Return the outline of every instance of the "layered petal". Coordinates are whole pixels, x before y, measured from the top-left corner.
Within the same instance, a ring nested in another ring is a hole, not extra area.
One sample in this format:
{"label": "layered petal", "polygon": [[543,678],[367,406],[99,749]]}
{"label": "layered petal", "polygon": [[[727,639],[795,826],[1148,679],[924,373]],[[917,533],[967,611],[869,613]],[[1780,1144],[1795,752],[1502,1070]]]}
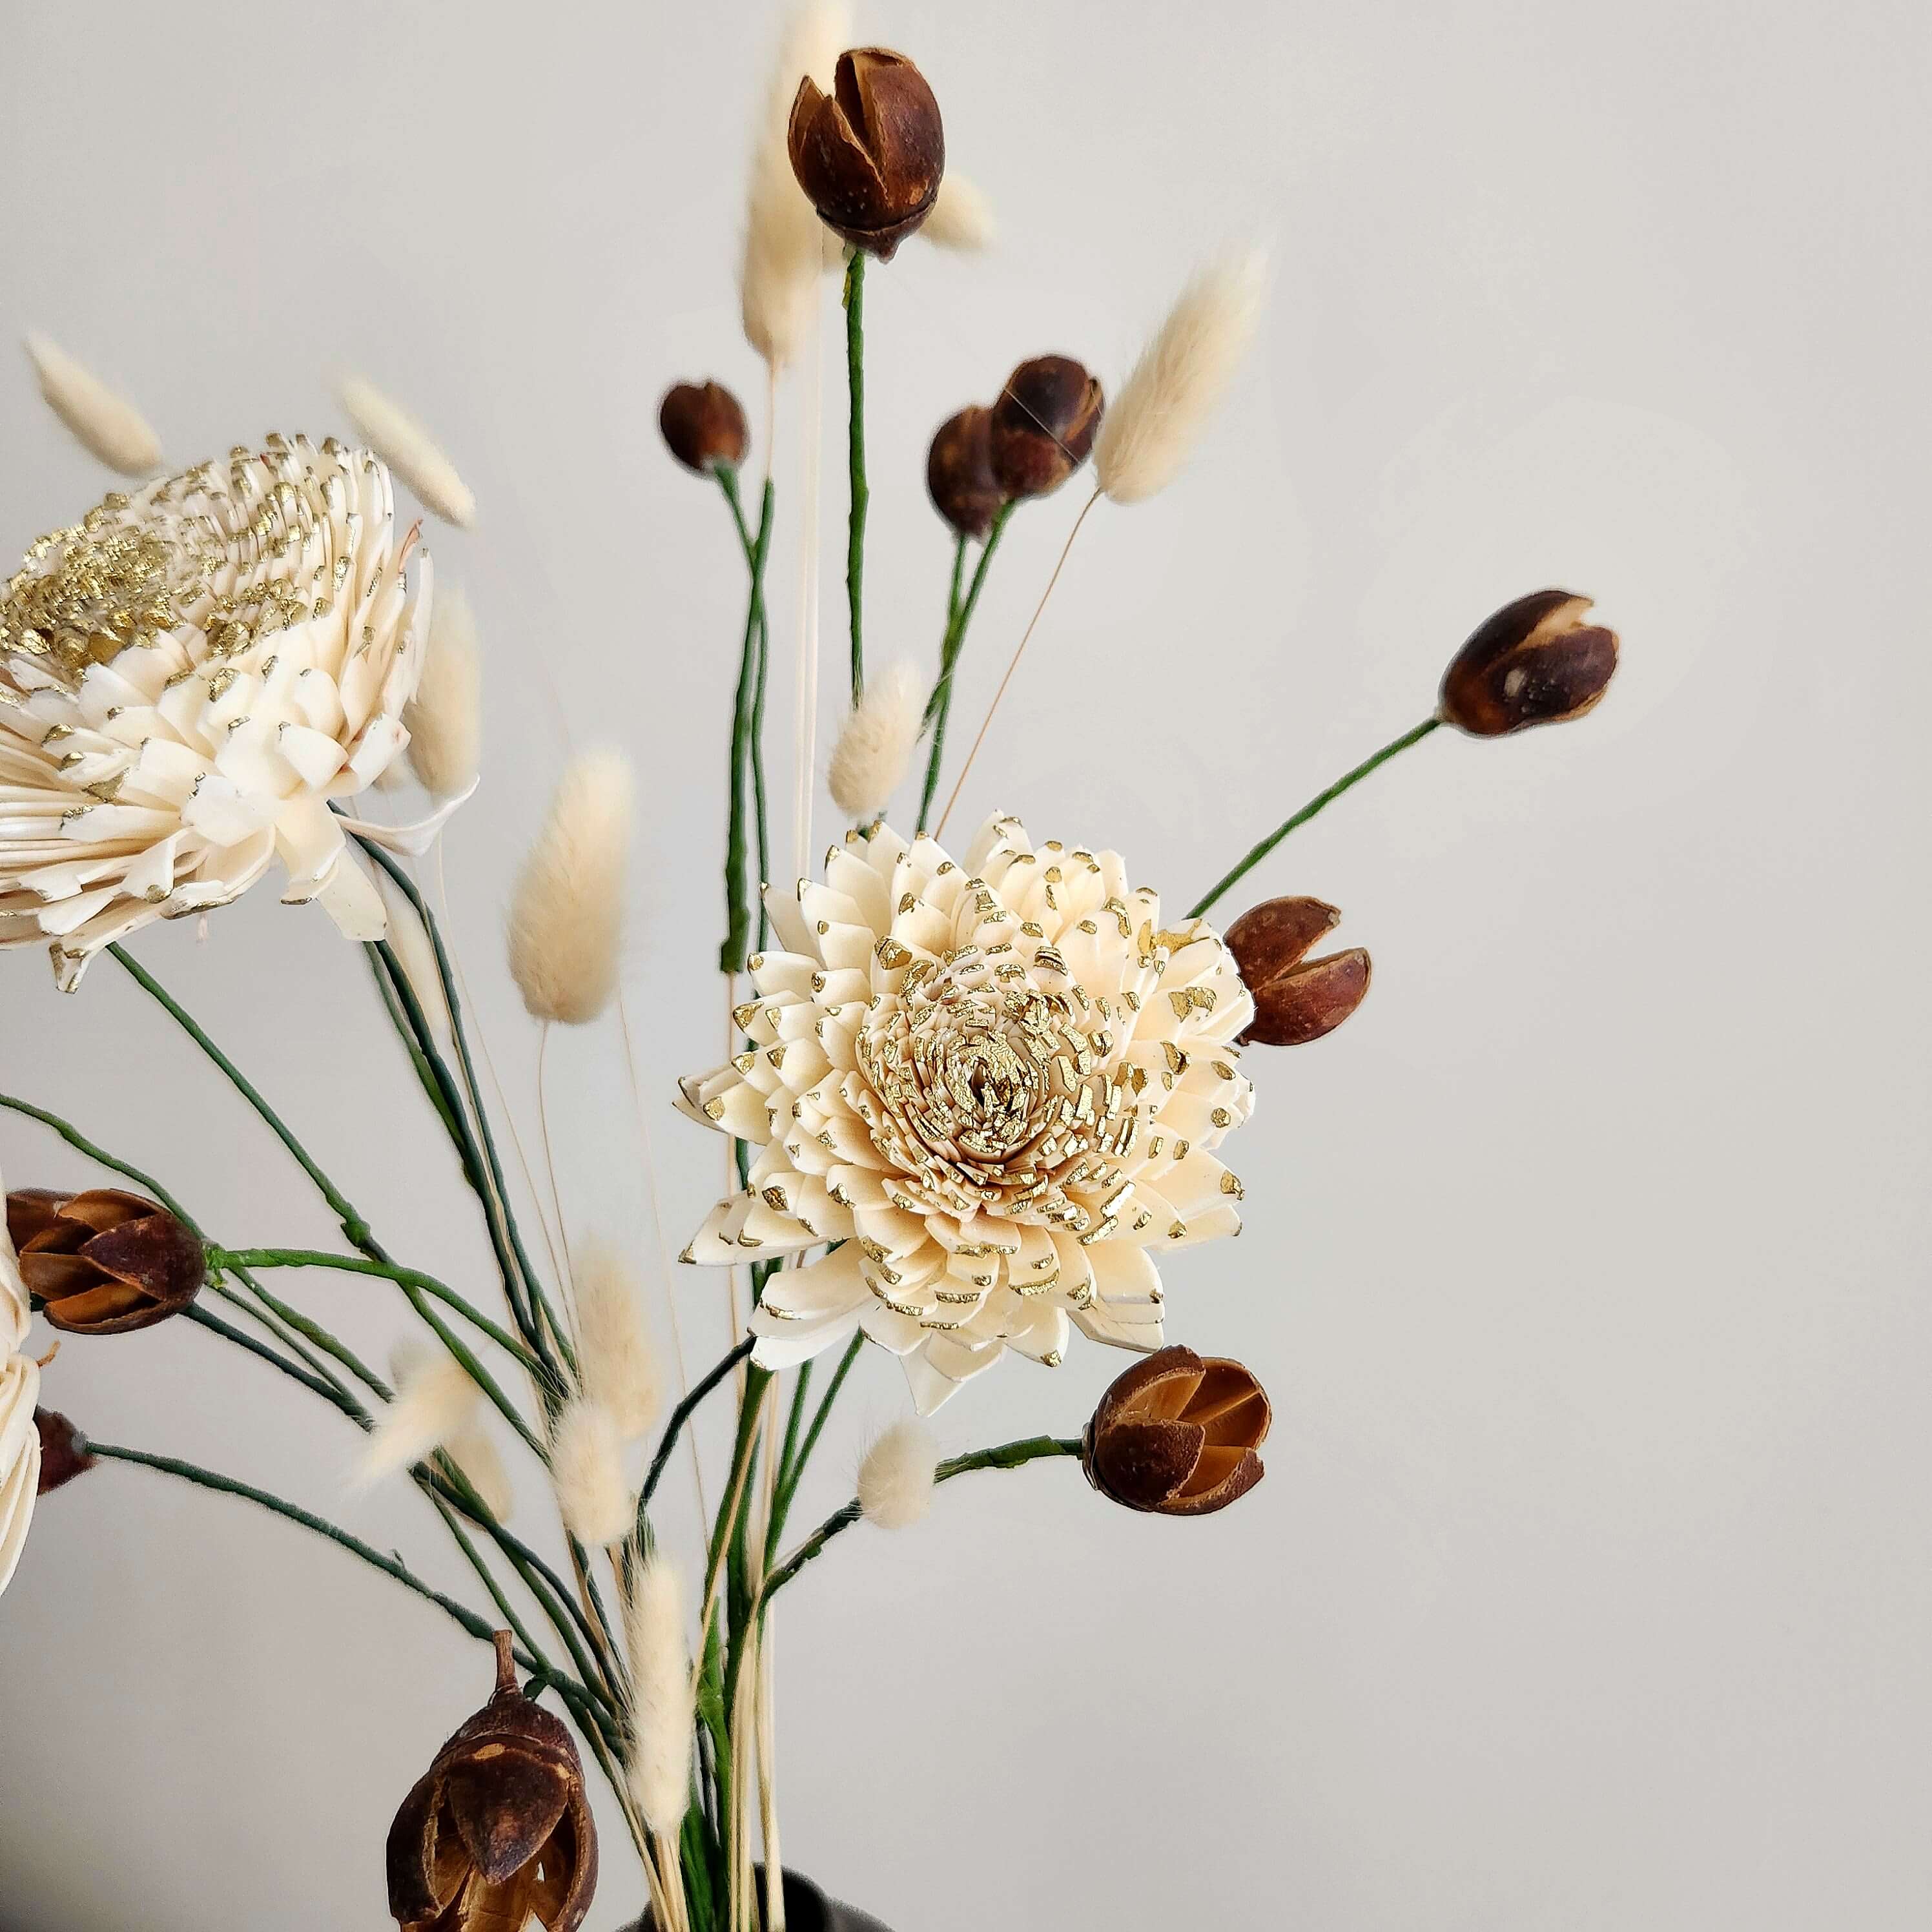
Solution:
{"label": "layered petal", "polygon": [[[280,860],[291,903],[318,900],[355,936],[368,937],[380,914],[374,898],[344,871],[345,835],[368,829],[331,809],[382,777],[407,746],[402,716],[420,679],[430,610],[430,565],[410,532],[398,532],[388,472],[368,452],[274,436],[267,444],[106,499],[78,524],[38,539],[0,596],[0,946],[48,944],[61,986],[71,989],[99,950],[154,920],[195,915],[233,901]],[[405,846],[432,834],[440,818],[383,835]]]}
{"label": "layered petal", "polygon": [[982,828],[962,863],[925,836],[908,842],[883,825],[830,853],[820,878],[766,894],[775,945],[748,962],[753,994],[733,1016],[747,1046],[726,1064],[681,1083],[680,1111],[760,1150],[746,1190],[719,1202],[686,1251],[686,1261],[726,1265],[842,1243],[820,1261],[773,1274],[752,1323],[761,1365],[798,1362],[859,1330],[904,1359],[920,1408],[931,1409],[1011,1348],[1048,1365],[1062,1360],[1073,1328],[1112,1346],[1151,1350],[1162,1340],[1159,1252],[1238,1231],[1240,1183],[1213,1152],[1252,1109],[1235,1041],[1253,1012],[1231,953],[1204,921],[1164,926],[1158,893],[1134,884],[1118,854],[1032,842],[1018,820],[999,816]]}

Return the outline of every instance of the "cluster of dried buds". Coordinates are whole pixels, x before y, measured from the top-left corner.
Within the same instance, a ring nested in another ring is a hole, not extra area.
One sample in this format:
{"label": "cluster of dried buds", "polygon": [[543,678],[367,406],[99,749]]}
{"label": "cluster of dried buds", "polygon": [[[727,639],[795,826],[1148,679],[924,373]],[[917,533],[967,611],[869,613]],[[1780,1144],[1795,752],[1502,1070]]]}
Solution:
{"label": "cluster of dried buds", "polygon": [[1261,1481],[1264,1469],[1257,1451],[1268,1435],[1272,1412],[1266,1393],[1250,1370],[1232,1360],[1202,1358],[1184,1346],[1170,1345],[1137,1362],[1116,1379],[1104,1395],[1083,1437],[1082,1463],[1093,1486],[1126,1508],[1170,1516],[1198,1516],[1225,1509]]}
{"label": "cluster of dried buds", "polygon": [[1106,406],[1102,386],[1080,362],[1065,356],[1050,355],[1030,358],[1015,368],[993,406],[969,406],[943,422],[928,447],[928,492],[940,515],[960,536],[983,541],[1000,508],[1010,502],[1051,494],[1086,460],[1098,433]]}
{"label": "cluster of dried buds", "polygon": [[[1590,598],[1552,589],[1520,598],[1486,618],[1456,653],[1443,680],[1437,718],[1474,736],[1494,736],[1582,716],[1601,699],[1616,668],[1619,642],[1614,631],[1586,622]],[[1310,896],[1283,896],[1256,906],[1236,919],[1224,935],[1256,1005],[1255,1019],[1240,1037],[1244,1042],[1291,1046],[1318,1039],[1341,1024],[1359,1006],[1369,988],[1372,968],[1367,952],[1358,947],[1310,958],[1310,950],[1340,920],[1336,909]]]}
{"label": "cluster of dried buds", "polygon": [[206,1277],[206,1254],[199,1238],[174,1214],[144,1196],[100,1188],[72,1194],[30,1188],[10,1192],[6,1200],[7,1231],[17,1252],[21,1279],[53,1328],[77,1335],[110,1335],[146,1328],[180,1312],[192,1302]]}
{"label": "cluster of dried buds", "polygon": [[591,1905],[598,1872],[596,1836],[578,1754],[564,1724],[525,1695],[518,1685],[510,1632],[496,1634],[496,1682],[489,1701],[449,1738],[398,1810],[387,1839],[387,1875],[390,1914],[407,1932],[519,1932],[533,1918],[548,1932],[578,1932]]}

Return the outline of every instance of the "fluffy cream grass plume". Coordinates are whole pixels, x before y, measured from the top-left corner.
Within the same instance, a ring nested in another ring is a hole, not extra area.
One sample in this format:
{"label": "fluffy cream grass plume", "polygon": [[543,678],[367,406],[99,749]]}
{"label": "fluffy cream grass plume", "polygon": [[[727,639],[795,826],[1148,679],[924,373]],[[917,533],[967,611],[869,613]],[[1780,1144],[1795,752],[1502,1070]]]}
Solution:
{"label": "fluffy cream grass plume", "polygon": [[476,1426],[481,1398],[479,1391],[455,1360],[437,1350],[399,1349],[392,1369],[397,1383],[394,1399],[382,1412],[358,1456],[355,1475],[356,1486],[364,1488],[449,1446]]}
{"label": "fluffy cream grass plume", "polygon": [[1233,250],[1198,274],[1184,292],[1139,359],[1117,400],[1107,412],[1094,452],[1099,488],[1113,502],[1127,504],[1145,500],[1168,486],[1183,468],[1208,418],[1221,401],[1251,341],[1259,317],[1265,281],[1265,257],[1258,248]]}
{"label": "fluffy cream grass plume", "polygon": [[860,704],[848,717],[829,762],[828,787],[836,805],[854,824],[868,824],[880,818],[906,774],[920,730],[924,700],[919,676],[910,663],[896,663],[868,684]]}
{"label": "fluffy cream grass plume", "polygon": [[641,1285],[628,1256],[610,1242],[594,1236],[579,1245],[574,1276],[580,1337],[577,1352],[583,1394],[609,1412],[622,1439],[634,1442],[652,1430],[662,1408],[662,1391],[644,1313]]}
{"label": "fluffy cream grass plume", "polygon": [[796,358],[818,295],[825,230],[793,176],[786,134],[800,80],[807,74],[829,90],[837,56],[850,42],[850,10],[832,0],[802,0],[788,20],[754,139],[740,286],[742,325],[748,342],[776,373]]}
{"label": "fluffy cream grass plume", "polygon": [[908,1527],[923,1518],[929,1510],[938,1460],[937,1442],[928,1425],[917,1418],[907,1418],[892,1425],[873,1443],[862,1462],[857,1480],[857,1496],[864,1519],[884,1528],[896,1529]]}
{"label": "fluffy cream grass plume", "polygon": [[425,788],[441,798],[466,794],[477,780],[480,765],[482,730],[480,652],[473,611],[460,586],[445,585],[435,601],[424,670],[415,696],[403,712],[403,724],[410,734],[409,761]]}
{"label": "fluffy cream grass plume", "polygon": [[[466,1477],[490,1515],[499,1522],[508,1522],[513,1510],[514,1495],[502,1459],[490,1430],[480,1395],[470,1406],[469,1418],[458,1426],[436,1447]],[[453,1366],[448,1358],[420,1339],[412,1336],[399,1342],[390,1352],[391,1379],[400,1390],[415,1377],[440,1361]]]}
{"label": "fluffy cream grass plume", "polygon": [[422,424],[364,377],[351,374],[339,381],[338,397],[360,436],[436,517],[458,527],[469,528],[475,519],[475,499],[449,460]]}
{"label": "fluffy cream grass plume", "polygon": [[933,207],[917,233],[927,240],[948,249],[970,253],[989,248],[997,236],[997,224],[989,200],[974,182],[950,170],[943,178]]}
{"label": "fluffy cream grass plume", "polygon": [[650,1830],[661,1836],[673,1836],[681,1824],[688,1799],[694,1684],[685,1637],[686,1592],[682,1575],[675,1562],[661,1550],[653,1550],[626,1606],[626,1629],[633,1688],[634,1734],[627,1771],[630,1792]]}
{"label": "fluffy cream grass plume", "polygon": [[578,754],[567,766],[554,795],[546,822],[525,862],[514,888],[508,925],[511,970],[530,1013],[541,1021],[583,1025],[604,1012],[617,985],[633,789],[631,768],[621,754],[608,749]]}
{"label": "fluffy cream grass plume", "polygon": [[566,1404],[556,1420],[550,1441],[550,1474],[565,1525],[572,1536],[590,1546],[603,1546],[620,1541],[634,1526],[634,1498],[623,1466],[622,1439],[613,1416],[602,1404],[578,1396]]}
{"label": "fluffy cream grass plume", "polygon": [[99,461],[124,476],[140,477],[151,473],[161,464],[162,448],[157,434],[132,405],[112,392],[83,364],[45,336],[34,333],[25,338],[25,348],[34,368],[43,398],[70,433]]}

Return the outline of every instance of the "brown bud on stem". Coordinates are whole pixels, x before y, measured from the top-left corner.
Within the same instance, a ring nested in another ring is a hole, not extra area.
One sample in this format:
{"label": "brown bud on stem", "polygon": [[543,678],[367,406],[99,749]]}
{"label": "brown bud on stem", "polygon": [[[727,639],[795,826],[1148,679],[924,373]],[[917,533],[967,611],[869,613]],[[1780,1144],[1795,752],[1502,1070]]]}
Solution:
{"label": "brown bud on stem", "polygon": [[496,1633],[497,1681],[491,1699],[447,1741],[398,1812],[386,1842],[389,1911],[405,1932],[496,1932],[536,1918],[547,1932],[577,1932],[592,1903],[598,1872],[597,1840],[577,1750],[562,1721],[524,1695],[518,1685],[510,1632]]}
{"label": "brown bud on stem", "polygon": [[1083,1437],[1082,1466],[1094,1487],[1126,1508],[1174,1516],[1202,1515],[1226,1508],[1261,1480],[1264,1468],[1256,1451],[1268,1434],[1272,1414],[1267,1394],[1248,1369],[1231,1360],[1200,1358],[1186,1347],[1172,1345],[1148,1356],[1119,1376],[1105,1394]]}
{"label": "brown bud on stem", "polygon": [[1359,947],[1308,960],[1306,953],[1340,920],[1337,910],[1313,898],[1288,896],[1251,908],[1231,925],[1223,936],[1255,1004],[1255,1017],[1240,1036],[1240,1042],[1288,1046],[1312,1041],[1333,1030],[1357,1010],[1368,990],[1372,971],[1368,953]]}
{"label": "brown bud on stem", "polygon": [[1076,360],[1056,355],[1033,358],[1016,368],[992,411],[992,460],[994,476],[1006,495],[1016,498],[1043,496],[1055,490],[1086,460],[1101,424],[1105,406],[1102,386]]}
{"label": "brown bud on stem", "polygon": [[1448,669],[1442,686],[1439,716],[1473,736],[1503,736],[1536,724],[1580,718],[1600,701],[1617,666],[1619,639],[1611,629],[1583,622],[1592,600],[1555,589],[1520,598],[1486,620],[1461,647]]}
{"label": "brown bud on stem", "polygon": [[742,462],[748,448],[748,434],[744,410],[730,391],[714,380],[700,384],[680,382],[667,392],[660,408],[660,430],[672,455],[687,468],[703,475],[721,468],[735,470]]}
{"label": "brown bud on stem", "polygon": [[21,1277],[55,1328],[81,1334],[114,1334],[146,1328],[181,1311],[193,1300],[206,1278],[206,1257],[200,1240],[184,1222],[152,1201],[118,1190],[98,1189],[71,1195],[43,1190],[20,1190],[7,1196],[7,1228],[18,1254]]}
{"label": "brown bud on stem", "polygon": [[800,81],[788,127],[788,151],[794,176],[822,220],[846,241],[886,260],[931,212],[944,170],[944,139],[940,110],[929,86],[913,62],[889,50],[868,46],[843,52],[836,64],[833,94],[826,96],[808,75]]}
{"label": "brown bud on stem", "polygon": [[86,1448],[84,1440],[66,1417],[57,1412],[38,1406],[33,1413],[40,1447],[40,1462],[37,1493],[43,1496],[94,1467],[96,1460]]}
{"label": "brown bud on stem", "polygon": [[992,412],[974,404],[962,410],[942,424],[932,439],[928,453],[927,479],[929,496],[941,516],[961,536],[983,542],[994,519],[1007,497],[993,472],[991,452]]}

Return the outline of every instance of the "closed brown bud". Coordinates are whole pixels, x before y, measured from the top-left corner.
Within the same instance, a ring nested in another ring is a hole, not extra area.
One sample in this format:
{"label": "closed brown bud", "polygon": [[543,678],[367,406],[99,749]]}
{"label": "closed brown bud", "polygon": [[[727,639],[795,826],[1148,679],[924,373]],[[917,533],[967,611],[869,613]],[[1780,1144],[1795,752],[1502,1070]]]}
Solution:
{"label": "closed brown bud", "polygon": [[1014,370],[992,412],[992,460],[994,476],[1004,493],[1013,498],[1044,496],[1055,490],[1086,460],[1102,422],[1105,405],[1102,387],[1078,362],[1061,356],[1044,356],[1024,362]]}
{"label": "closed brown bud", "polygon": [[1442,686],[1439,716],[1468,734],[1480,736],[1503,735],[1534,725],[1580,717],[1599,702],[1617,666],[1619,641],[1615,632],[1582,621],[1592,605],[1588,597],[1552,589],[1521,598],[1492,615],[1468,638],[1451,662]]}
{"label": "closed brown bud", "polygon": [[591,1904],[598,1875],[597,1840],[577,1749],[562,1721],[524,1695],[518,1684],[510,1632],[496,1634],[497,1684],[489,1701],[447,1741],[396,1814],[386,1847],[390,1912],[406,1932],[507,1932],[534,1916],[548,1932],[577,1932]]}
{"label": "closed brown bud", "polygon": [[40,1440],[40,1461],[37,1493],[43,1496],[94,1467],[97,1460],[86,1450],[84,1440],[67,1418],[56,1412],[37,1407],[33,1415]]}
{"label": "closed brown bud", "polygon": [[1241,1042],[1285,1046],[1306,1043],[1334,1030],[1358,1008],[1368,990],[1372,972],[1369,954],[1359,947],[1308,960],[1306,952],[1340,920],[1338,910],[1312,897],[1287,896],[1264,902],[1244,913],[1223,935],[1255,1004],[1255,1017],[1239,1037]]}
{"label": "closed brown bud", "polygon": [[800,82],[788,127],[788,150],[794,174],[821,220],[849,243],[886,260],[931,212],[944,170],[944,137],[940,110],[930,88],[916,65],[902,54],[869,46],[844,52],[836,64],[833,94],[826,96],[808,75]]}
{"label": "closed brown bud", "polygon": [[666,444],[678,461],[695,472],[706,473],[721,467],[735,470],[742,462],[748,448],[748,432],[744,411],[733,393],[715,380],[700,384],[680,382],[667,392],[660,408],[660,428]]}
{"label": "closed brown bud", "polygon": [[1083,1437],[1082,1464],[1090,1481],[1100,1492],[1130,1508],[1175,1516],[1202,1515],[1225,1508],[1261,1481],[1264,1468],[1256,1451],[1268,1435],[1272,1412],[1264,1390],[1247,1368],[1230,1360],[1201,1358],[1184,1346],[1169,1346],[1145,1358],[1119,1376],[1105,1394]]}
{"label": "closed brown bud", "polygon": [[7,1228],[18,1254],[21,1277],[54,1328],[75,1334],[106,1335],[142,1329],[178,1312],[194,1300],[206,1277],[206,1257],[200,1238],[172,1214],[143,1196],[98,1188],[72,1195],[44,1190],[20,1190],[7,1196]]}
{"label": "closed brown bud", "polygon": [[1007,497],[993,473],[991,455],[992,411],[975,404],[962,410],[944,423],[933,436],[928,453],[927,479],[929,496],[941,516],[961,536],[983,541]]}

